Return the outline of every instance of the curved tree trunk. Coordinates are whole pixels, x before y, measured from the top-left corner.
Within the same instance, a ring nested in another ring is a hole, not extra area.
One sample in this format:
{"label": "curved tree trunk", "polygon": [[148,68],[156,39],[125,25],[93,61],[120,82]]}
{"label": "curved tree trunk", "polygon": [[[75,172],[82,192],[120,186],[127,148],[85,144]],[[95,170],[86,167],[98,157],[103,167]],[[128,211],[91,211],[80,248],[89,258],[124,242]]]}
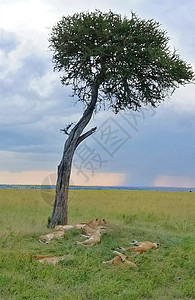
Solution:
{"label": "curved tree trunk", "polygon": [[82,133],[85,128],[89,122],[91,118],[97,102],[99,84],[98,84],[97,80],[92,87],[92,94],[91,101],[84,112],[81,118],[71,131],[68,138],[65,143],[62,159],[58,167],[58,174],[56,186],[56,190],[55,201],[52,215],[51,220],[49,226],[53,227],[59,224],[67,224],[68,220],[68,208],[67,204],[68,198],[69,183],[71,171],[72,162],[74,153],[78,145],[86,138],[95,132],[96,128],[93,128],[87,132],[83,134]]}

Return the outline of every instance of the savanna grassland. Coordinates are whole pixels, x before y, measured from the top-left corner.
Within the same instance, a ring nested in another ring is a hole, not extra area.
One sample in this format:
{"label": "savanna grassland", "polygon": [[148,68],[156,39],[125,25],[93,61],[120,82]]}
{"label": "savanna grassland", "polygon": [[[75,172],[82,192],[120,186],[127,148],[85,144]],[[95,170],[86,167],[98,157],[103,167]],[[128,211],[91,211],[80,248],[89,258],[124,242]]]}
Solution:
{"label": "savanna grassland", "polygon": [[[195,299],[195,192],[139,191],[81,190],[70,191],[69,214],[69,224],[87,221],[94,217],[105,218],[108,222],[107,231],[102,235],[101,244],[89,247],[75,244],[75,242],[83,240],[78,229],[69,230],[62,240],[52,240],[49,245],[39,243],[39,235],[52,231],[46,227],[48,218],[52,211],[51,203],[55,192],[50,190],[10,189],[0,189],[0,299],[45,299],[80,300],[89,299],[115,300],[148,299]],[[142,254],[128,253],[138,267],[133,269],[126,266],[103,265],[102,261],[114,258],[113,250],[120,246],[127,247],[133,239],[140,241],[149,240],[160,243],[159,249]],[[68,254],[67,259],[55,266],[41,264],[31,256],[35,254],[48,254],[51,253],[59,256]]]}

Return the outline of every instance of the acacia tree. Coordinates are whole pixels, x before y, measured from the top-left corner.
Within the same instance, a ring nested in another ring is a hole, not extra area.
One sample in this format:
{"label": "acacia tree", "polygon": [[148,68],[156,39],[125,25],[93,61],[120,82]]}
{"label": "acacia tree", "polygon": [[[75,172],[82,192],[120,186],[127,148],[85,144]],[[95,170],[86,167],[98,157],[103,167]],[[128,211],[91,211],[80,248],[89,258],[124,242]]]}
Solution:
{"label": "acacia tree", "polygon": [[97,108],[103,106],[113,110],[114,114],[126,109],[139,110],[142,106],[149,105],[155,107],[167,97],[171,95],[176,88],[180,85],[184,85],[193,81],[194,75],[191,66],[181,59],[175,51],[171,51],[168,44],[170,40],[165,31],[160,28],[160,24],[154,20],[143,20],[132,13],[130,18],[123,17],[110,11],[107,14],[97,10],[95,12],[87,13],[77,13],[71,16],[63,17],[52,29],[49,41],[53,54],[54,70],[61,71],[61,83],[64,85],[71,85],[73,90],[73,95],[77,96],[79,100],[85,104],[85,109],[82,116],[75,126],[69,131],[67,139],[65,143],[62,159],[58,167],[58,174],[56,186],[56,193],[52,216],[50,223],[50,227],[60,224],[67,224],[67,206],[69,183],[72,161],[75,150],[81,142],[95,132],[96,127],[84,133],[83,132]]}

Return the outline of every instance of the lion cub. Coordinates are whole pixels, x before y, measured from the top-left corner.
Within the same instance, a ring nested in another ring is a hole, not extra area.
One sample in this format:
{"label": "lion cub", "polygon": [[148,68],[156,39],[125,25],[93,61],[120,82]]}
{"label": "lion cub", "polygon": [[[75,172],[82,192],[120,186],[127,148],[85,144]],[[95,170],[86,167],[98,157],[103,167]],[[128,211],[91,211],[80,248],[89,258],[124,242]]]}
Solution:
{"label": "lion cub", "polygon": [[52,232],[47,234],[43,235],[40,236],[39,240],[41,243],[45,243],[48,244],[51,240],[55,238],[58,239],[62,238],[65,234],[65,230],[64,229],[60,229],[62,230]]}

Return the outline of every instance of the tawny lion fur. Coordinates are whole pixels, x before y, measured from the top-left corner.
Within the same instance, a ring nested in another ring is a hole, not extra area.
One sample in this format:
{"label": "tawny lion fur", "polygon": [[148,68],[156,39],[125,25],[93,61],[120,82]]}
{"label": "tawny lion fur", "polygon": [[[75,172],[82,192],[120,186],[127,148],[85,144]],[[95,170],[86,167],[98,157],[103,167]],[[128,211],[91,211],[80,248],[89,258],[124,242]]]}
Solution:
{"label": "tawny lion fur", "polygon": [[147,251],[151,249],[157,249],[159,245],[158,243],[154,243],[150,241],[147,241],[141,242],[134,241],[132,242],[135,246],[124,248],[120,248],[124,250],[129,250],[133,251],[137,253],[142,253]]}
{"label": "tawny lion fur", "polygon": [[77,228],[78,229],[82,229],[83,234],[91,235],[91,234],[95,233],[96,230],[100,230],[106,227],[103,227],[108,223],[104,220],[106,219],[101,219],[95,218],[90,221],[91,222],[80,223],[73,225],[56,225],[55,228],[57,230],[65,229],[66,230]]}
{"label": "tawny lion fur", "polygon": [[59,257],[53,255],[53,256],[46,257],[40,258],[39,259],[37,258],[40,263],[44,264],[45,263],[53,265],[56,265],[58,262],[63,260],[66,259],[67,256],[63,256]]}
{"label": "tawny lion fur", "polygon": [[65,235],[65,231],[64,229],[60,229],[62,230],[52,232],[47,234],[41,235],[39,239],[39,240],[41,243],[45,243],[48,244],[51,240],[55,238],[55,239],[59,239],[63,237]]}
{"label": "tawny lion fur", "polygon": [[97,219],[92,219],[90,222],[85,224],[82,228],[82,230],[83,234],[92,235],[98,230],[98,231],[102,231],[100,230],[106,227],[105,226],[107,223],[105,219],[101,219],[95,218]]}
{"label": "tawny lion fur", "polygon": [[87,239],[81,242],[76,241],[78,242],[76,242],[77,244],[86,245],[93,245],[97,244],[101,242],[101,234],[99,230],[97,230],[92,234],[91,235],[88,239]]}
{"label": "tawny lion fur", "polygon": [[112,259],[108,261],[103,261],[104,264],[122,265],[124,264],[129,266],[130,267],[136,267],[136,264],[131,261],[130,259],[131,258],[117,251],[114,251],[112,252],[118,255],[116,256]]}

